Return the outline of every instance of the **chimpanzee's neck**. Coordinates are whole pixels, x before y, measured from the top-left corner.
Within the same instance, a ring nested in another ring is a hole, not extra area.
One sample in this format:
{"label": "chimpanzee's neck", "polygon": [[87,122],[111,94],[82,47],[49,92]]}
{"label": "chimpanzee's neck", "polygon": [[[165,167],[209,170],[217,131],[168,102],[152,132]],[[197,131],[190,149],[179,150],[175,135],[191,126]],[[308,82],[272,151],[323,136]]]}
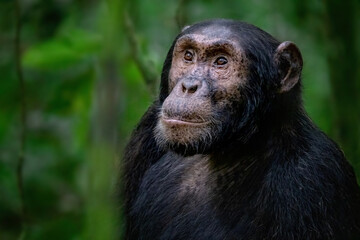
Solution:
{"label": "chimpanzee's neck", "polygon": [[[299,139],[304,131],[311,132],[308,128],[314,128],[314,127],[301,104],[297,108],[293,108],[291,110],[282,111],[267,117],[257,123],[256,130],[246,141],[240,136],[235,136],[232,140],[231,144],[224,144],[211,154],[211,158],[214,163],[228,164],[231,166],[240,159],[252,158],[257,160],[258,164],[262,164],[260,160],[270,157],[271,153],[268,149],[277,149],[280,151],[286,151],[286,148],[292,148],[301,141]],[[273,146],[279,143],[279,146]]]}

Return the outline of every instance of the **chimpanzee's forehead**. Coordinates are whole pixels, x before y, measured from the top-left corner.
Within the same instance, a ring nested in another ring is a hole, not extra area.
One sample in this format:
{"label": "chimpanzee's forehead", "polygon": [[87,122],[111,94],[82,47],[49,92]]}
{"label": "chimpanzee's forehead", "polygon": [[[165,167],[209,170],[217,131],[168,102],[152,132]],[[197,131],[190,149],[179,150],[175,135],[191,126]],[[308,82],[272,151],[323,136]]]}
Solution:
{"label": "chimpanzee's forehead", "polygon": [[251,45],[262,46],[265,50],[270,49],[274,49],[281,43],[269,34],[255,26],[244,22],[226,19],[215,19],[197,23],[185,29],[179,36],[180,38],[185,35],[192,34],[196,34],[201,35],[205,37],[209,40],[213,38],[229,40],[242,46],[247,46]]}
{"label": "chimpanzee's forehead", "polygon": [[202,35],[208,38],[209,39],[213,38],[224,39],[234,38],[234,33],[232,29],[228,26],[226,26],[223,24],[214,23],[210,24],[211,23],[208,24],[191,26],[188,30],[188,34],[193,34]]}
{"label": "chimpanzee's forehead", "polygon": [[240,54],[242,51],[242,49],[238,42],[233,39],[229,37],[225,37],[217,35],[201,34],[195,33],[193,34],[186,34],[180,37],[177,41],[175,45],[175,49],[194,48],[201,49],[205,50],[205,49],[209,50],[211,49],[215,51],[217,49],[221,49],[225,50],[226,49],[229,53]]}
{"label": "chimpanzee's forehead", "polygon": [[225,39],[230,37],[233,35],[231,29],[228,27],[220,25],[210,25],[199,29],[195,32],[198,34],[202,34],[201,35],[207,36],[210,38],[223,38]]}
{"label": "chimpanzee's forehead", "polygon": [[183,32],[180,36],[177,41],[177,45],[178,45],[184,42],[196,44],[205,46],[218,45],[225,45],[229,46],[234,49],[240,49],[239,37],[235,34],[231,26],[227,26],[223,24],[215,23],[208,23],[204,23],[196,24],[192,26]]}

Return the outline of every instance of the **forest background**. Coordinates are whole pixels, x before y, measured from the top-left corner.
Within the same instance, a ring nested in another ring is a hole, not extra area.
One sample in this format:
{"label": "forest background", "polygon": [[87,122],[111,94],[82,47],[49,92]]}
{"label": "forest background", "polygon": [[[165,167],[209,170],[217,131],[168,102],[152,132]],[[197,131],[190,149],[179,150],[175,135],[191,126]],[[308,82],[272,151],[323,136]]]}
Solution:
{"label": "forest background", "polygon": [[122,210],[119,206],[121,199],[114,196],[117,181],[121,168],[121,158],[125,144],[139,119],[157,95],[161,68],[167,52],[174,38],[184,25],[211,18],[229,18],[249,22],[263,29],[282,41],[289,40],[295,42],[302,52],[304,61],[303,78],[303,96],[306,109],[313,120],[320,128],[338,142],[360,178],[360,33],[359,0],[325,0],[321,1],[299,0],[256,0],[252,1],[238,0],[217,1],[211,0],[134,0],[130,1],[112,0],[0,0],[0,239],[117,239],[123,232]]}

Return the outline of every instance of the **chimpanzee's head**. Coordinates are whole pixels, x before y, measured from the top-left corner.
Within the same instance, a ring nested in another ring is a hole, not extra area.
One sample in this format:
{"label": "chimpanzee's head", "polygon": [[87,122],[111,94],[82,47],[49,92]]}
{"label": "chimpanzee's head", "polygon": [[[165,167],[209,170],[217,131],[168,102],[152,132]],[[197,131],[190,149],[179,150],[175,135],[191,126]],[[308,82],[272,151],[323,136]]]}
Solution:
{"label": "chimpanzee's head", "polygon": [[233,138],[241,139],[245,142],[258,128],[258,124],[273,111],[278,103],[277,99],[290,95],[297,99],[300,92],[300,78],[302,66],[302,57],[296,45],[290,42],[281,43],[267,33],[252,25],[241,22],[221,19],[198,23],[185,29],[178,35],[170,49],[164,64],[160,89],[160,97],[161,108],[156,129],[156,138],[159,145],[185,155],[210,152],[218,145],[229,141]]}

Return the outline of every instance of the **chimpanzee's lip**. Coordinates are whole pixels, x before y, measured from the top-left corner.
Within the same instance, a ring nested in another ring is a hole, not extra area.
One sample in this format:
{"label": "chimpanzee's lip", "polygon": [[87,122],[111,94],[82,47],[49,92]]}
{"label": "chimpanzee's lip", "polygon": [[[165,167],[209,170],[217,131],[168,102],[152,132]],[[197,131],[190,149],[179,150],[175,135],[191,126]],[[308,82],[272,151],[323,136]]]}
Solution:
{"label": "chimpanzee's lip", "polygon": [[166,124],[169,125],[190,125],[194,126],[199,125],[197,126],[203,125],[209,123],[209,121],[205,121],[198,119],[182,119],[174,118],[164,117],[165,116],[161,117],[161,121]]}

